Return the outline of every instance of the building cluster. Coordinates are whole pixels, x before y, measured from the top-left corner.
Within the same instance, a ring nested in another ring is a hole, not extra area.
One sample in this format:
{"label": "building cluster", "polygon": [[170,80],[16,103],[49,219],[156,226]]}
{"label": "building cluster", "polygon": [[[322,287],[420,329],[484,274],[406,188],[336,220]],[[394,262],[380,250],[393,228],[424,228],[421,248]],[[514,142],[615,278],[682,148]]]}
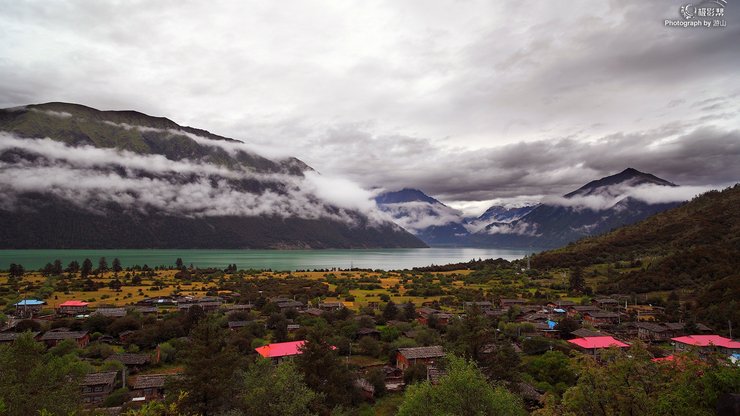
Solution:
{"label": "building cluster", "polygon": [[[700,324],[688,325],[684,322],[661,322],[661,310],[647,305],[625,305],[615,299],[598,298],[585,305],[562,299],[543,304],[533,304],[518,298],[505,298],[494,301],[463,302],[458,308],[442,309],[436,302],[429,302],[416,309],[415,325],[440,329],[469,314],[480,313],[495,322],[502,318],[518,327],[523,333],[517,335],[517,340],[540,336],[545,338],[566,340],[559,342],[585,354],[594,355],[607,348],[627,348],[636,340],[670,346],[666,351],[679,352],[692,349],[704,354],[717,353],[738,358],[740,342],[714,334],[710,328]],[[249,312],[258,308],[253,304],[233,303],[223,297],[207,296],[202,298],[186,297],[165,297],[146,299],[128,307],[105,307],[91,308],[87,302],[76,300],[65,301],[53,307],[53,314],[49,314],[44,301],[25,299],[15,304],[17,322],[23,319],[87,318],[98,315],[114,319],[124,317],[131,311],[160,318],[164,311],[189,313],[196,306],[206,313],[221,311],[227,316],[226,327],[235,332],[255,322],[242,320],[237,312]],[[91,407],[98,406],[121,387],[126,387],[128,402],[134,404],[163,399],[168,381],[177,378],[177,374],[152,374],[161,358],[158,346],[152,353],[117,353],[106,359],[120,363],[123,370],[87,374],[80,386],[85,403]],[[388,363],[370,365],[359,372],[355,384],[368,399],[374,396],[374,388],[367,377],[369,371],[375,369],[383,371],[386,391],[398,391],[404,388],[404,374],[412,367],[425,369],[426,379],[435,383],[444,372],[441,360],[446,354],[442,345],[397,348]],[[269,299],[274,309],[293,317],[302,315],[316,317],[340,311],[349,306],[343,302],[322,302],[311,305],[292,298],[274,297]],[[83,349],[91,342],[91,333],[64,328],[55,328],[42,332],[32,332],[33,338],[51,348],[68,339]],[[276,363],[302,355],[306,340],[296,340],[288,342],[276,342],[255,348],[257,354]],[[381,333],[373,316],[359,315],[353,318],[363,321],[352,338],[355,342],[367,336],[380,341]],[[122,331],[117,339],[105,334],[96,340],[117,345],[125,344],[134,331]],[[12,342],[21,335],[10,327],[0,333],[0,343]],[[288,333],[294,333],[301,327],[292,319],[286,319]],[[561,324],[566,319],[579,328],[566,331]],[[673,360],[672,355],[668,353],[655,360]],[[393,320],[382,323],[391,327],[401,323]],[[483,354],[492,352],[493,344],[484,348]],[[412,339],[414,329],[403,333]],[[515,343],[515,349],[522,347]]]}

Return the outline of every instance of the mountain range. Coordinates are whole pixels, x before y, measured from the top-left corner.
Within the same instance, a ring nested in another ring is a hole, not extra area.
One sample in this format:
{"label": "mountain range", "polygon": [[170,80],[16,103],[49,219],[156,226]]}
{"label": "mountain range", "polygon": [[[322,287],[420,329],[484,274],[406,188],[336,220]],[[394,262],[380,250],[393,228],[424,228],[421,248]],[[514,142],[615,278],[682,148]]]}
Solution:
{"label": "mountain range", "polygon": [[559,247],[584,237],[601,234],[617,227],[634,223],[664,210],[680,205],[682,201],[655,199],[651,194],[660,194],[660,189],[677,187],[674,183],[628,167],[622,172],[590,182],[576,190],[557,198],[547,198],[541,204],[516,207],[492,206],[477,218],[471,218],[418,190],[409,189],[381,194],[375,198],[379,206],[394,217],[397,223],[407,229],[432,246],[463,246],[515,248],[542,248]]}
{"label": "mountain range", "polygon": [[335,195],[333,179],[324,177],[296,158],[270,159],[255,153],[244,143],[195,128],[181,126],[166,118],[154,117],[133,111],[102,111],[76,104],[49,103],[0,110],[0,193],[0,248],[337,248],[426,247],[422,241],[379,214],[368,193],[358,189],[356,198]]}

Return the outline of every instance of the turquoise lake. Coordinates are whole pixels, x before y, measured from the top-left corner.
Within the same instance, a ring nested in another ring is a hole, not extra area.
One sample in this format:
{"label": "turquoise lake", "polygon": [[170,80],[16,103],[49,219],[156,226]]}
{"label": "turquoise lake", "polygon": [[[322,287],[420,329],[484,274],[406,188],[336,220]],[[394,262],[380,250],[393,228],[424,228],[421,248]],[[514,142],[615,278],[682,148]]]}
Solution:
{"label": "turquoise lake", "polygon": [[519,259],[538,250],[495,249],[481,248],[427,248],[425,249],[363,249],[341,250],[227,250],[137,249],[93,250],[0,250],[0,269],[7,269],[10,263],[22,264],[27,270],[42,268],[46,263],[59,259],[65,267],[72,259],[81,262],[88,257],[96,267],[99,257],[106,257],[109,266],[114,258],[119,258],[124,267],[146,264],[151,267],[162,265],[174,265],[176,258],[181,257],[186,265],[192,264],[197,267],[224,267],[229,264],[236,264],[239,268],[248,269],[296,270],[336,268],[367,268],[389,270],[471,261],[471,259],[502,258],[509,260]]}

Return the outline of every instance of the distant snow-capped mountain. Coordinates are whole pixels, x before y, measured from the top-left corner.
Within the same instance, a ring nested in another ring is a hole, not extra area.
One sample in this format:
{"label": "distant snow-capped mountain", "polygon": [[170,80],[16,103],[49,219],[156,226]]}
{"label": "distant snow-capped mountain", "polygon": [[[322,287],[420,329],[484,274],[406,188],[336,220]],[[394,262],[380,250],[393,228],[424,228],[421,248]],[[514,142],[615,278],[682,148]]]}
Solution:
{"label": "distant snow-capped mountain", "polygon": [[467,218],[459,211],[416,189],[407,189],[381,194],[376,197],[376,202],[381,209],[391,215],[397,223],[431,246],[529,247],[544,248],[561,246],[584,237],[603,233],[617,227],[634,223],[657,213],[681,204],[683,200],[670,195],[676,185],[651,174],[629,168],[617,174],[592,181],[574,191],[560,197],[547,197],[540,204],[515,207],[496,205],[490,207],[479,217]]}

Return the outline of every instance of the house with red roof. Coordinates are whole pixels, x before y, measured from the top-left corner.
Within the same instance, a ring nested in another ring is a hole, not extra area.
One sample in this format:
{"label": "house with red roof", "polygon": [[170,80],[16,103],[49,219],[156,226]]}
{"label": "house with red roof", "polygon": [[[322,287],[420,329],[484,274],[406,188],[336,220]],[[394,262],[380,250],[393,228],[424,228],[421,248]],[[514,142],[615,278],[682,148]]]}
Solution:
{"label": "house with red roof", "polygon": [[685,351],[693,348],[698,349],[700,353],[718,352],[724,354],[730,355],[740,353],[740,342],[717,335],[690,335],[686,336],[671,338],[675,343],[676,351]]}
{"label": "house with red roof", "polygon": [[305,344],[305,340],[298,341],[275,343],[269,344],[255,349],[262,357],[270,359],[276,362],[279,362],[290,357],[302,354],[301,347]]}
{"label": "house with red roof", "polygon": [[57,313],[61,315],[68,315],[72,316],[76,315],[85,314],[88,312],[88,307],[89,303],[83,301],[75,300],[70,300],[64,302],[57,307]]}
{"label": "house with red roof", "polygon": [[630,346],[610,336],[595,336],[593,337],[571,339],[568,342],[574,345],[583,352],[590,355],[596,355],[598,351],[614,347],[623,348],[627,348]]}

